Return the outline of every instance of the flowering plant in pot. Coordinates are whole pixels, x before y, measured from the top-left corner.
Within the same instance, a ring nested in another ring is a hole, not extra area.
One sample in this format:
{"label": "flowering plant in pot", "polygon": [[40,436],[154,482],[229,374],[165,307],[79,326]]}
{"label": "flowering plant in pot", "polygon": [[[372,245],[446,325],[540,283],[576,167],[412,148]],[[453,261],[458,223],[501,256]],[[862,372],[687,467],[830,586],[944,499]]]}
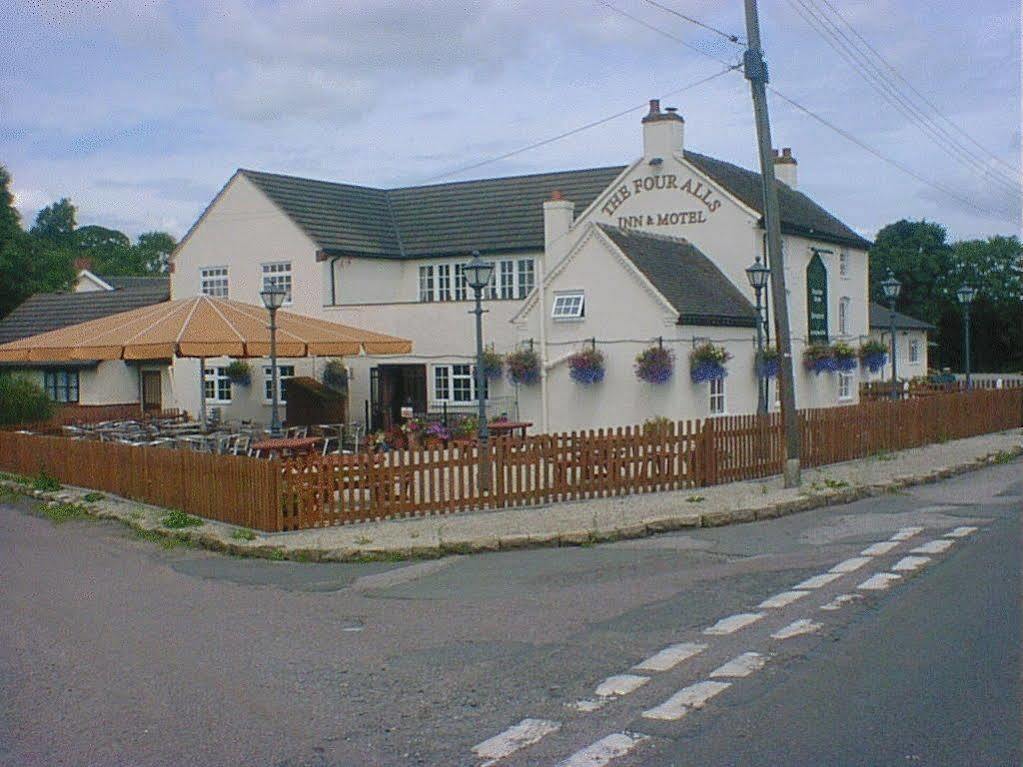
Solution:
{"label": "flowering plant in pot", "polygon": [[432,422],[427,424],[423,432],[426,442],[426,447],[442,447],[451,439],[452,433],[450,429],[441,422]]}
{"label": "flowering plant in pot", "polygon": [[874,339],[869,339],[860,346],[859,355],[862,362],[872,374],[880,371],[887,361],[888,354],[888,350],[885,344],[878,340]]}
{"label": "flowering plant in pot", "polygon": [[504,358],[491,348],[484,350],[482,357],[482,368],[485,379],[492,381],[501,378],[504,364]]}
{"label": "flowering plant in pot", "polygon": [[725,364],[733,357],[724,347],[716,345],[708,341],[697,346],[689,353],[691,378],[694,383],[700,383],[724,378],[727,374]]}
{"label": "flowering plant in pot", "polygon": [[597,383],[603,380],[605,373],[605,359],[603,353],[591,347],[571,355],[568,360],[570,377],[577,382],[586,385]]}
{"label": "flowering plant in pot", "polygon": [[757,359],[756,370],[759,377],[768,379],[777,377],[780,372],[781,358],[781,354],[779,349],[775,347],[767,347],[757,354]]}
{"label": "flowering plant in pot", "polygon": [[509,378],[513,384],[532,385],[540,379],[540,363],[539,356],[531,349],[523,349],[510,353],[505,360]]}
{"label": "flowering plant in pot", "polygon": [[673,352],[658,345],[647,348],[636,357],[635,373],[639,379],[654,384],[662,384],[667,382],[673,374],[675,360]]}
{"label": "flowering plant in pot", "polygon": [[476,439],[479,425],[477,417],[471,416],[465,416],[456,422],[450,431],[452,439],[463,441]]}
{"label": "flowering plant in pot", "polygon": [[322,373],[322,383],[329,388],[339,392],[343,392],[347,390],[348,382],[348,371],[342,360],[338,359],[332,359],[327,362]]}
{"label": "flowering plant in pot", "polygon": [[857,365],[857,352],[849,345],[843,342],[839,341],[832,344],[832,353],[835,363],[836,370],[843,372],[849,372],[855,369]]}
{"label": "flowering plant in pot", "polygon": [[226,367],[226,374],[232,384],[247,386],[251,385],[251,366],[246,362],[242,360],[234,360]]}
{"label": "flowering plant in pot", "polygon": [[820,343],[807,346],[804,352],[804,365],[806,369],[813,372],[818,375],[824,372],[834,372],[837,368],[832,347],[826,344],[818,344]]}

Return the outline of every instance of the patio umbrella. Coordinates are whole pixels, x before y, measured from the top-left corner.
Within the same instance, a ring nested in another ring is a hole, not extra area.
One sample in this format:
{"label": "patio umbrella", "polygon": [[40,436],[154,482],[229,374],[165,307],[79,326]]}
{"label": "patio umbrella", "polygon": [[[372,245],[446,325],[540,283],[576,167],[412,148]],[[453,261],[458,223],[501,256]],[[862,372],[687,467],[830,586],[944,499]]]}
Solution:
{"label": "patio umbrella", "polygon": [[[0,346],[0,361],[39,362],[88,360],[164,360],[179,357],[199,358],[203,369],[207,357],[269,357],[270,341],[267,312],[263,307],[202,295],[148,306],[24,338]],[[368,354],[408,354],[412,346],[409,340],[278,310],[276,348],[279,357],[350,356],[364,352]],[[205,392],[201,376],[202,402],[205,415]]]}

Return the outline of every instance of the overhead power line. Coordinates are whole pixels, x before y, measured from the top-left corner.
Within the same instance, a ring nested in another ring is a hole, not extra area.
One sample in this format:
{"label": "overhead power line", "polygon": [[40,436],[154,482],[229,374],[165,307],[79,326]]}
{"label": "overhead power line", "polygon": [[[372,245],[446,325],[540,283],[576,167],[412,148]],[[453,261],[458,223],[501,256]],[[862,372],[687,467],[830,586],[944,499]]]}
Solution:
{"label": "overhead power line", "polygon": [[663,5],[655,0],[643,0],[648,4],[716,34],[735,44],[745,47],[746,43],[739,36],[728,33],[692,17],[677,10]]}
{"label": "overhead power line", "polygon": [[596,0],[599,4],[620,15],[660,35],[672,40],[689,49],[699,54],[712,59],[722,64],[730,66],[729,62],[719,56],[708,52],[691,43],[656,26],[634,15],[619,8],[606,0]]}

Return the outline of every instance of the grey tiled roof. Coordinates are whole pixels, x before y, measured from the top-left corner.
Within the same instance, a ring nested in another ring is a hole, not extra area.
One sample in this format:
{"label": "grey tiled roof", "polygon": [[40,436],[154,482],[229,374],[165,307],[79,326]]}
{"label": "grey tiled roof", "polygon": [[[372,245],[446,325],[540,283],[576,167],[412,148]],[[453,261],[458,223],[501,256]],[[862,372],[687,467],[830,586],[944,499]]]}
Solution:
{"label": "grey tiled roof", "polygon": [[156,289],[167,288],[169,285],[169,277],[157,275],[147,276],[110,276],[96,275],[102,280],[116,289],[135,288],[149,288]]}
{"label": "grey tiled roof", "polygon": [[[543,249],[543,203],[557,189],[582,213],[626,167],[606,167],[392,189],[388,190],[240,169],[240,173],[252,181],[329,255],[348,255],[396,259],[432,256],[463,255],[473,250],[488,252]],[[802,193],[778,183],[783,231],[865,248],[870,244]],[[760,212],[760,175],[730,163],[687,151],[686,158],[720,185],[756,211]]]}
{"label": "grey tiled roof", "polygon": [[626,257],[628,257],[661,294],[679,313],[679,324],[756,328],[756,311],[748,300],[708,257],[686,240],[634,231],[627,231],[605,225],[599,225]]}
{"label": "grey tiled roof", "polygon": [[5,343],[41,333],[168,300],[170,293],[169,278],[151,279],[153,284],[110,291],[105,290],[76,293],[40,293],[29,297],[0,322],[0,343]]}
{"label": "grey tiled roof", "polygon": [[[890,328],[890,311],[888,307],[875,302],[869,302],[869,322],[870,328],[883,330]],[[895,317],[896,328],[902,330],[916,330],[931,331],[936,330],[934,326],[926,322],[904,314],[896,312]]]}

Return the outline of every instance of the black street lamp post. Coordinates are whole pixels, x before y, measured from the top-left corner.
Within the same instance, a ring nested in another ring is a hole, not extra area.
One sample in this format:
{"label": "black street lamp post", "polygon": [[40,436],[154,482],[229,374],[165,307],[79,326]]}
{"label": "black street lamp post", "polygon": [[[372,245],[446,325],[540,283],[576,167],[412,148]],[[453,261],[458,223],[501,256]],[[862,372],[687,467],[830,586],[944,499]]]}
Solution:
{"label": "black street lamp post", "polygon": [[264,305],[269,310],[270,316],[270,326],[271,390],[272,398],[270,432],[271,437],[278,438],[281,434],[281,423],[279,413],[279,389],[276,347],[276,314],[286,298],[286,290],[281,286],[269,284],[259,293]]}
{"label": "black street lamp post", "polygon": [[894,276],[890,268],[885,280],[881,284],[884,295],[889,301],[890,316],[891,358],[891,399],[898,399],[897,382],[896,345],[895,308],[896,302],[901,290],[901,284]]}
{"label": "black street lamp post", "polygon": [[472,260],[463,267],[467,285],[475,292],[475,307],[470,313],[475,314],[476,337],[476,350],[475,383],[477,399],[477,405],[479,452],[479,489],[481,493],[490,491],[491,484],[488,447],[489,433],[485,404],[485,374],[483,362],[484,351],[482,317],[484,313],[482,306],[482,294],[489,284],[494,270],[494,263],[481,260],[479,251],[474,251]]}
{"label": "black street lamp post", "polygon": [[[757,355],[759,362],[764,350],[764,328],[765,320],[762,307],[762,292],[767,286],[770,275],[770,269],[762,263],[760,256],[757,255],[754,264],[745,270],[749,282],[755,293],[757,322],[756,331]],[[760,375],[758,370],[758,403],[757,410],[758,414],[766,414],[768,399],[768,382],[765,376]]]}
{"label": "black street lamp post", "polygon": [[971,305],[978,292],[976,288],[968,284],[963,284],[957,291],[957,298],[963,309],[964,333],[964,352],[965,384],[968,391],[971,387],[971,352],[970,323],[970,311]]}

